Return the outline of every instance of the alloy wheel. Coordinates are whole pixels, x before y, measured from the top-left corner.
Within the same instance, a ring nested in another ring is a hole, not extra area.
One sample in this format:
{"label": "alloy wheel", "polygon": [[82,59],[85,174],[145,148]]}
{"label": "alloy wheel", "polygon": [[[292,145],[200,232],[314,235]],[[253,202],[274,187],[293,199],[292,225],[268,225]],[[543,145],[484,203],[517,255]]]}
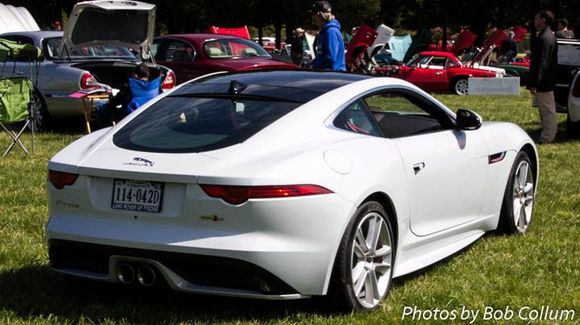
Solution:
{"label": "alloy wheel", "polygon": [[531,221],[534,198],[534,185],[533,176],[530,165],[526,160],[522,160],[518,165],[514,178],[513,187],[513,212],[514,222],[519,232],[524,233],[526,232]]}
{"label": "alloy wheel", "polygon": [[388,289],[391,278],[393,255],[393,246],[392,237],[386,222],[380,214],[375,212],[371,212],[362,218],[356,229],[356,234],[353,239],[351,255],[351,275],[352,287],[357,300],[364,307],[370,309],[378,305],[385,296]]}

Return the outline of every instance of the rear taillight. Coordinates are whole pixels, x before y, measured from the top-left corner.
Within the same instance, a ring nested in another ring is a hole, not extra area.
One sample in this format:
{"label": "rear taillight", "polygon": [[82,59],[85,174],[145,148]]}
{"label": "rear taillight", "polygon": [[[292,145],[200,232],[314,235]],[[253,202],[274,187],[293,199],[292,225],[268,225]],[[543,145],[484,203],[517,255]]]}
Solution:
{"label": "rear taillight", "polygon": [[86,89],[96,87],[99,85],[97,81],[90,73],[86,72],[82,75],[80,82],[80,85],[81,89]]}
{"label": "rear taillight", "polygon": [[162,84],[162,88],[163,90],[167,90],[171,89],[175,87],[176,81],[175,75],[173,71],[168,71]]}
{"label": "rear taillight", "polygon": [[326,194],[332,193],[333,192],[321,186],[313,185],[285,185],[263,186],[239,186],[217,185],[212,185],[202,184],[201,187],[208,196],[221,199],[228,203],[236,205],[246,202],[249,199],[256,199],[279,198],[304,196]]}
{"label": "rear taillight", "polygon": [[48,179],[49,181],[55,188],[60,189],[64,188],[66,186],[73,185],[76,181],[78,177],[78,174],[73,173],[61,172],[57,171],[49,170],[48,175]]}
{"label": "rear taillight", "polygon": [[572,91],[572,96],[576,97],[580,97],[580,77],[579,77],[575,80]]}

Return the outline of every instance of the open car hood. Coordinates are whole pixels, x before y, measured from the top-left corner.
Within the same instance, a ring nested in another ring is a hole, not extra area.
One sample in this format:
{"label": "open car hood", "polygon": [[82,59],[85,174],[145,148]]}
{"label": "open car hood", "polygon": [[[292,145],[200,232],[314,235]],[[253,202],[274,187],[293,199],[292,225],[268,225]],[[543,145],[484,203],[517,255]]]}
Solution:
{"label": "open car hood", "polygon": [[75,50],[81,50],[84,46],[111,45],[124,46],[133,50],[145,57],[148,53],[154,36],[155,13],[156,5],[135,1],[105,0],[79,2],[75,5],[64,30],[63,41],[63,46],[66,50],[59,53],[71,52]]}

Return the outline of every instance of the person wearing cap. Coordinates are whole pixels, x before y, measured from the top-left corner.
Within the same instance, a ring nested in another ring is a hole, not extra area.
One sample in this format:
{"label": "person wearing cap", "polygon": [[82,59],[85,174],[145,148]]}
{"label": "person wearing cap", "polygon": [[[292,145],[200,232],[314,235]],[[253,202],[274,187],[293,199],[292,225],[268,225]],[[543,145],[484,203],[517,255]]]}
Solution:
{"label": "person wearing cap", "polygon": [[344,43],[340,24],[331,13],[332,9],[330,5],[327,1],[315,1],[313,7],[313,22],[321,28],[318,37],[316,51],[316,55],[313,64],[313,69],[322,69],[340,71],[346,71]]}
{"label": "person wearing cap", "polygon": [[304,53],[304,43],[306,42],[305,37],[305,29],[298,27],[293,32],[293,36],[290,42],[291,46],[291,56],[294,63],[300,65],[302,61]]}
{"label": "person wearing cap", "polygon": [[506,34],[507,34],[507,38],[501,42],[499,53],[500,54],[499,61],[502,62],[512,62],[516,56],[517,52],[517,45],[513,38],[514,38],[515,34],[512,30],[508,30]]}

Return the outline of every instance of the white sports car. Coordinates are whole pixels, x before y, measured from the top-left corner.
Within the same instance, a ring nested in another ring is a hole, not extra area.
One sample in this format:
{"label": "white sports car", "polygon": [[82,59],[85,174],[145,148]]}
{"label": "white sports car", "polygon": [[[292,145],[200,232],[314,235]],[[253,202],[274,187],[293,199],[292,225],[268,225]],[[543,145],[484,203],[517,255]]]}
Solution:
{"label": "white sports car", "polygon": [[539,169],[536,146],[526,133],[516,125],[496,122],[482,123],[478,115],[465,109],[455,113],[412,84],[401,80],[330,72],[294,71],[271,71],[233,74],[216,74],[193,80],[155,99],[112,128],[96,131],[69,145],[49,161],[48,189],[49,219],[46,229],[51,265],[55,271],[88,279],[151,286],[162,281],[178,291],[266,299],[293,299],[329,294],[347,309],[375,309],[386,296],[393,278],[413,272],[459,251],[489,231],[499,229],[509,233],[525,233],[530,223]]}

